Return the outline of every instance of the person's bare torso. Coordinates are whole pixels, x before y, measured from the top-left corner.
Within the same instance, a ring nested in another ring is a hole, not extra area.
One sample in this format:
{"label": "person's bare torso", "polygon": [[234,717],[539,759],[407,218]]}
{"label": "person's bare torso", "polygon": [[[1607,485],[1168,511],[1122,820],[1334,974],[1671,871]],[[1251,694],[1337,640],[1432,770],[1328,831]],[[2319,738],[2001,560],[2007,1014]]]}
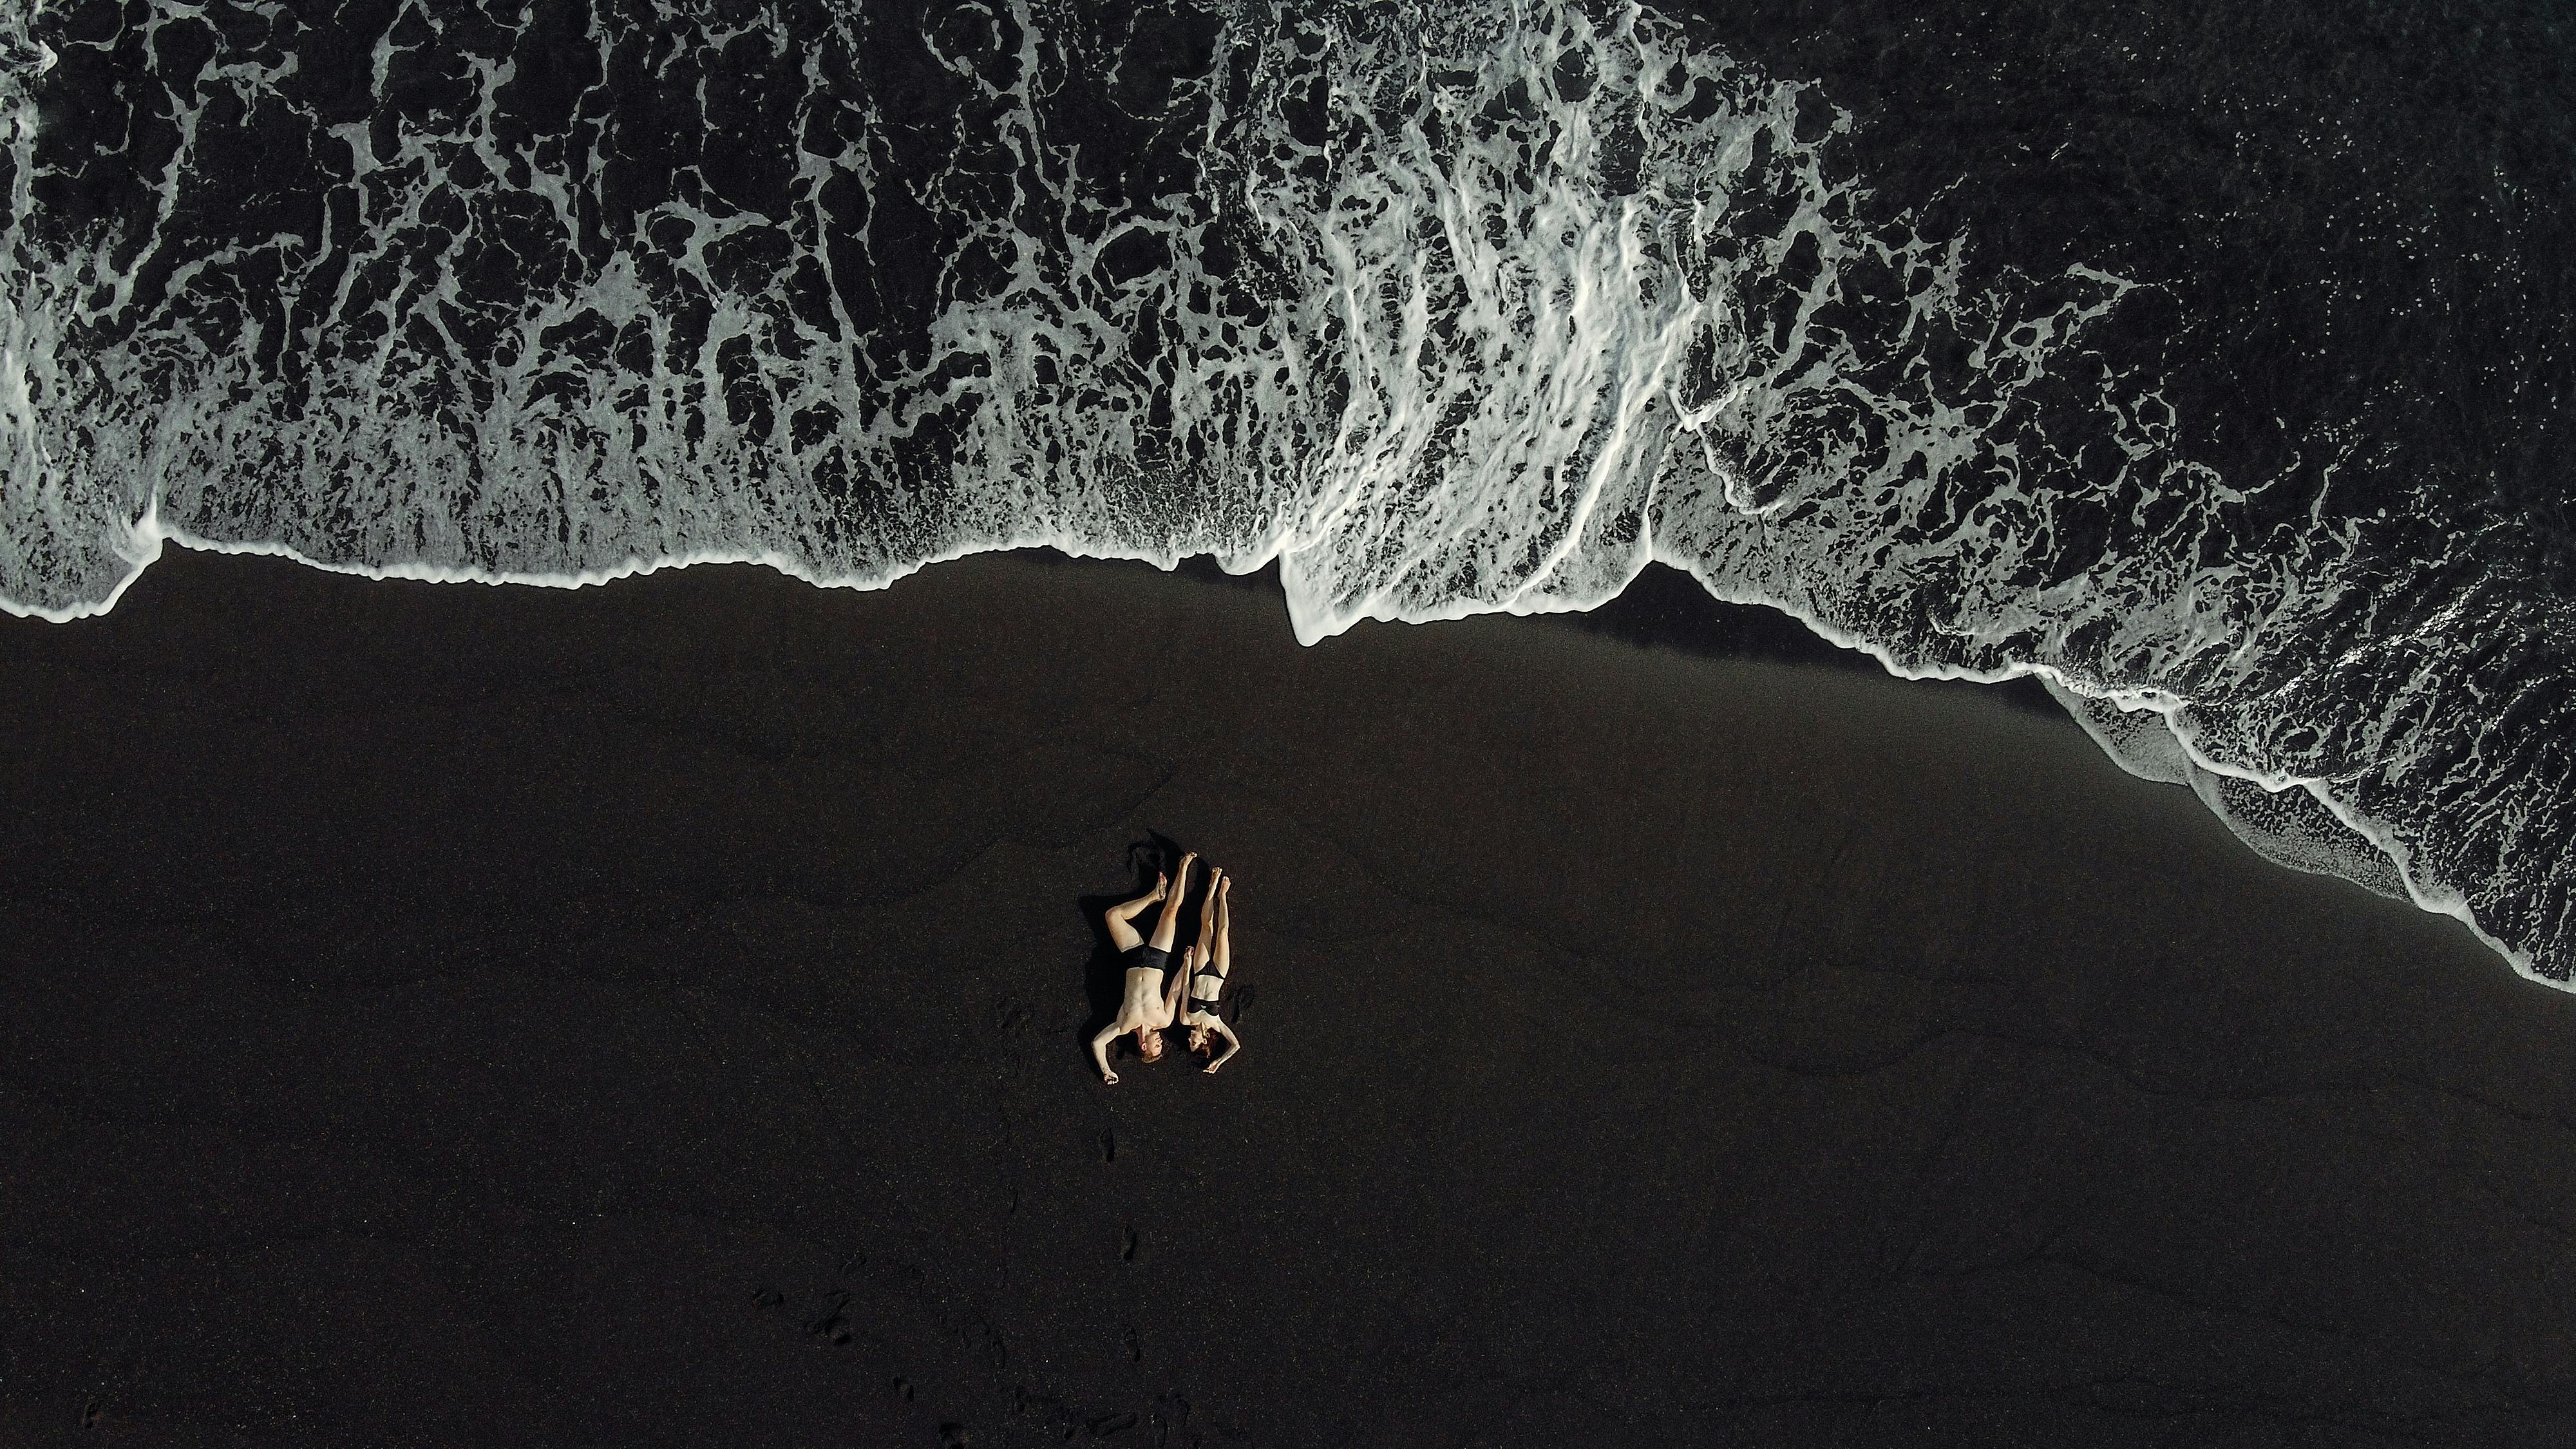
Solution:
{"label": "person's bare torso", "polygon": [[1218,1020],[1224,977],[1203,968],[1187,982],[1181,1008],[1185,1024],[1202,1024]]}
{"label": "person's bare torso", "polygon": [[1174,1020],[1166,995],[1166,977],[1163,970],[1150,967],[1130,967],[1126,972],[1124,996],[1119,1016],[1121,1030],[1169,1027]]}

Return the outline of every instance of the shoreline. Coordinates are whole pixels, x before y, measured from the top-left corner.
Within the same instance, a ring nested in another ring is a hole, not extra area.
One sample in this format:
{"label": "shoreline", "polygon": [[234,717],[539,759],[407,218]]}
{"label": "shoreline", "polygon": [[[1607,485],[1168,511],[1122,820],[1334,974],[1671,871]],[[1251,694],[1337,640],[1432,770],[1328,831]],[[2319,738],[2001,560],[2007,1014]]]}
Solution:
{"label": "shoreline", "polygon": [[[1515,617],[1550,621],[1644,647],[1673,649],[1699,656],[1863,670],[1912,684],[1975,687],[2024,710],[2077,724],[2048,692],[2053,685],[2082,693],[2046,666],[2022,665],[1992,677],[1972,671],[1912,671],[1870,642],[1845,635],[1776,603],[1720,598],[1681,566],[1651,560],[1620,594],[1591,610],[1469,615],[1465,618]],[[133,571],[97,606],[54,611],[7,604],[0,615],[61,625],[104,617],[171,543],[186,551],[225,557],[280,558],[328,574],[380,582],[421,582],[580,591],[689,568],[748,566],[762,568],[817,589],[878,593],[935,566],[996,557],[1045,566],[1137,563],[1202,583],[1280,592],[1278,559],[1242,574],[1227,574],[1210,555],[1184,555],[1171,562],[1067,553],[1059,543],[983,548],[926,558],[875,582],[821,577],[777,554],[704,553],[647,561],[632,557],[619,567],[572,575],[503,573],[407,566],[390,569],[322,563],[284,545],[222,545],[165,528],[149,513],[136,528],[149,547]],[[2393,871],[2415,909],[2453,920],[2521,977],[2552,989],[2576,993],[2576,984],[2539,973],[2529,950],[2489,934],[2463,894],[2453,890],[2430,891],[2415,882],[2409,851],[2376,822],[2360,817],[2315,779],[2250,772],[2210,759],[2177,730],[2173,744],[2201,770],[2254,784],[2270,793],[2302,789]],[[1458,623],[1463,618],[1420,621],[1357,620],[1353,628],[1373,623]],[[2139,695],[2135,707],[2168,713],[2152,695]],[[2130,709],[2132,696],[2105,696]]]}

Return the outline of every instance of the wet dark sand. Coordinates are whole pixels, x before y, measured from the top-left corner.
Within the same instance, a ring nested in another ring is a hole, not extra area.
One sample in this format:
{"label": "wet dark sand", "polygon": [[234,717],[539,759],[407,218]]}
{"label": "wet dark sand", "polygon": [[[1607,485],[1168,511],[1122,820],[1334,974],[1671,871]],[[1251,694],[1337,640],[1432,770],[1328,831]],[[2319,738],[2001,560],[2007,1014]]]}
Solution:
{"label": "wet dark sand", "polygon": [[[1968,690],[1645,648],[1541,620],[1372,628],[1301,651],[1271,595],[1116,566],[969,560],[872,595],[817,591],[754,568],[704,568],[576,592],[356,582],[265,560],[174,555],[105,619],[64,627],[0,620],[9,935],[0,1017],[0,1442],[11,1444],[922,1444],[2564,1445],[2576,1423],[2576,1000],[2522,982],[2453,924],[2260,862],[2180,791],[2123,777],[2069,724]],[[1237,871],[1241,1059],[1211,1080],[1173,1056],[1102,1088],[1083,1048],[1100,992],[1083,898],[1120,888],[1149,829]]]}

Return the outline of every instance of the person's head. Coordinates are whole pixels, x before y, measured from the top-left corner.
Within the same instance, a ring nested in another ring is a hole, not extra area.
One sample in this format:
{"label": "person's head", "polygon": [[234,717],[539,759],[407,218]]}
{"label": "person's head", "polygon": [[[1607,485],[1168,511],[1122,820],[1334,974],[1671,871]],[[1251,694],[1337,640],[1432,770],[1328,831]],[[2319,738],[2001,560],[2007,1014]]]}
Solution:
{"label": "person's head", "polygon": [[1213,1050],[1213,1035],[1205,1025],[1195,1025],[1190,1028],[1186,1047],[1190,1052],[1208,1056]]}
{"label": "person's head", "polygon": [[1148,1063],[1157,1061],[1163,1052],[1164,1044],[1161,1032],[1149,1027],[1140,1027],[1137,1032],[1139,1056]]}

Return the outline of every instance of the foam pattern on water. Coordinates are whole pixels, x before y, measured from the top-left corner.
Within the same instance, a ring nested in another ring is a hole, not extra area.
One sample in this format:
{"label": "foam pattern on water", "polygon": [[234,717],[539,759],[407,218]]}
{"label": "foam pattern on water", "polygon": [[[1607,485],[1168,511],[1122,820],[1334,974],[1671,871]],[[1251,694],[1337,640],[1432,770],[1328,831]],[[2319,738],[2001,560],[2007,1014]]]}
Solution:
{"label": "foam pattern on water", "polygon": [[1297,636],[1310,642],[1361,621],[1590,608],[1660,558],[1725,598],[1780,606],[1907,674],[2045,674],[2118,759],[2191,786],[2259,849],[2460,915],[2525,970],[2564,983],[2576,961],[2558,852],[2572,809],[2566,670],[2534,666],[2532,641],[2566,632],[2565,605],[2478,566],[2478,523],[2434,510],[2338,511],[2336,470],[2385,469],[2385,450],[2348,420],[2311,420],[2302,450],[2334,459],[2306,507],[2283,508],[2285,479],[2228,478],[2184,455],[2160,379],[2155,290],[2090,267],[1972,284],[1973,237],[1934,235],[1873,205],[1831,98],[1733,62],[1717,36],[1636,7],[1480,0],[1369,6],[766,3],[431,6],[375,0],[302,21],[280,8],[87,3],[0,20],[0,99],[10,123],[0,267],[0,594],[14,610],[65,618],[104,607],[167,538],[382,574],[570,583],[685,560],[759,559],[819,581],[874,586],[964,552],[1029,545],[1163,562],[1209,553],[1237,572],[1280,559]]}

